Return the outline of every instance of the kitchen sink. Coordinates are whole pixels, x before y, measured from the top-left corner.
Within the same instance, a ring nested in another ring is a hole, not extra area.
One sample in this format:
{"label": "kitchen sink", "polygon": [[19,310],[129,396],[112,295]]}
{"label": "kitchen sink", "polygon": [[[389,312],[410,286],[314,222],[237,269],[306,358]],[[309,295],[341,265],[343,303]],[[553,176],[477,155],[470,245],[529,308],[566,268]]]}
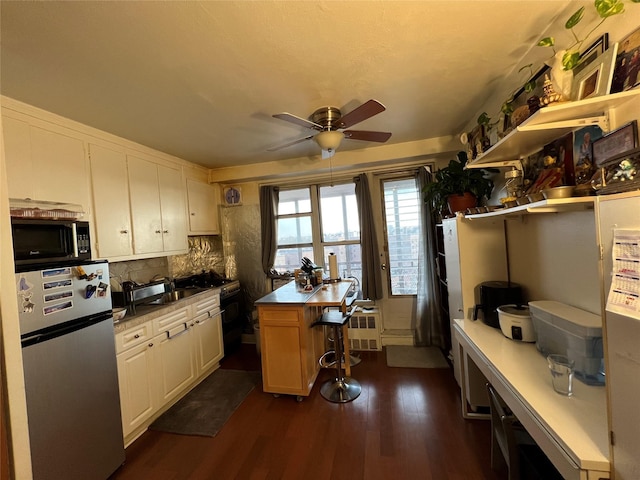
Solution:
{"label": "kitchen sink", "polygon": [[205,291],[210,289],[204,288],[186,288],[182,289],[177,289],[173,291],[165,293],[163,296],[157,299],[150,303],[150,305],[166,305]]}

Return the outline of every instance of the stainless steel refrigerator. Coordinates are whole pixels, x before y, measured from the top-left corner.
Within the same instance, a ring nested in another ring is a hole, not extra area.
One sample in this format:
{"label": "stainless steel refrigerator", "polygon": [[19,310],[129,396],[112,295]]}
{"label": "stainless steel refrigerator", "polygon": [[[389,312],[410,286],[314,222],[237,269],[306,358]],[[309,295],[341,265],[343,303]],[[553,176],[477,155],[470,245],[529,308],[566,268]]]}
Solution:
{"label": "stainless steel refrigerator", "polygon": [[124,462],[124,452],[112,313],[108,262],[102,261],[53,265],[34,270],[17,270],[16,277],[31,452],[34,479],[105,480]]}
{"label": "stainless steel refrigerator", "polygon": [[599,241],[602,248],[602,270],[604,281],[603,299],[606,303],[605,322],[606,381],[608,393],[609,426],[611,433],[612,478],[619,480],[637,480],[640,476],[640,411],[637,406],[640,395],[640,316],[638,291],[640,271],[640,192],[599,197],[597,214]]}

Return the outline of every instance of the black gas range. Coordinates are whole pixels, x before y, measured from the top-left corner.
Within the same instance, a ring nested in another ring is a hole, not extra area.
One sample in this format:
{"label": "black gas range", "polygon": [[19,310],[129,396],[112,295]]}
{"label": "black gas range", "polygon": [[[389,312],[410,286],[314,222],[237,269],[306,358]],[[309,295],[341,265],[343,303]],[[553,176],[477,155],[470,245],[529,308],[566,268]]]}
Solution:
{"label": "black gas range", "polygon": [[211,271],[209,272],[204,272],[174,279],[175,287],[178,288],[205,288],[220,287],[220,292],[221,300],[228,297],[240,293],[240,285],[239,281],[221,276],[215,272]]}

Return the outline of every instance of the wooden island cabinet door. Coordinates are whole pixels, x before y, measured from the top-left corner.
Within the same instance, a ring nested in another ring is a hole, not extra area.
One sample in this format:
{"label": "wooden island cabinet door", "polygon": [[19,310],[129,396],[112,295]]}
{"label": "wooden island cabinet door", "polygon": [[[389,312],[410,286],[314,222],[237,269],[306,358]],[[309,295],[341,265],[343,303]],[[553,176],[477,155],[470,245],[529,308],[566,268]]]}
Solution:
{"label": "wooden island cabinet door", "polygon": [[265,392],[280,394],[303,395],[308,395],[306,380],[307,374],[302,353],[304,349],[301,343],[303,322],[304,317],[302,308],[298,307],[265,306],[259,308],[262,354],[263,388]]}

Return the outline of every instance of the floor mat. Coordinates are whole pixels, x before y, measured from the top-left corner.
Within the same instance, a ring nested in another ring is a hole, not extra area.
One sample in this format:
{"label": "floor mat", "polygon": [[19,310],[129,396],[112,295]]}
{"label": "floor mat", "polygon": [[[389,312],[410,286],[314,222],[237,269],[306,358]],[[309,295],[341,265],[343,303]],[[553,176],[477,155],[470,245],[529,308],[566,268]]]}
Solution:
{"label": "floor mat", "polygon": [[218,369],[210,375],[154,422],[149,428],[154,430],[187,435],[215,436],[245,398],[261,380],[260,372]]}
{"label": "floor mat", "polygon": [[425,347],[403,346],[392,345],[392,346],[385,346],[387,366],[392,367],[419,368],[448,368],[449,366],[440,349],[436,347]]}

